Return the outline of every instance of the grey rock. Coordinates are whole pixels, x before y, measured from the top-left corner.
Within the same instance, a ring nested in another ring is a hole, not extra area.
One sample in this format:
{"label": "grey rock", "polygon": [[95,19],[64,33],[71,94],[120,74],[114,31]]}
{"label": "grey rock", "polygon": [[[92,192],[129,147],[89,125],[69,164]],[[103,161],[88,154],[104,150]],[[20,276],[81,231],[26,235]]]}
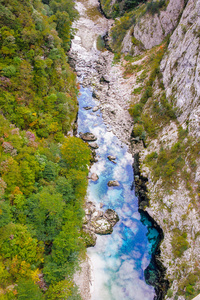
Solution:
{"label": "grey rock", "polygon": [[182,125],[187,121],[189,124],[189,130],[192,135],[200,136],[200,107],[199,103],[200,95],[200,65],[199,42],[199,36],[198,34],[200,26],[200,1],[189,0],[180,20],[179,24],[171,37],[167,52],[161,63],[161,70],[163,74],[163,82],[166,90],[166,94],[169,100],[173,99],[173,104],[178,110],[178,120]]}
{"label": "grey rock", "polygon": [[97,143],[95,142],[90,142],[89,145],[92,149],[98,149],[99,147]]}
{"label": "grey rock", "polygon": [[111,209],[107,209],[103,216],[110,222],[113,227],[119,220],[119,217],[117,213],[113,210]]}
{"label": "grey rock", "polygon": [[114,156],[110,155],[106,157],[112,162],[116,164],[115,159],[117,158]]}
{"label": "grey rock", "polygon": [[92,181],[96,181],[100,178],[99,177],[96,173],[92,173],[90,178]]}
{"label": "grey rock", "polygon": [[112,233],[113,229],[113,228],[110,222],[106,219],[102,217],[99,218],[91,223],[95,230],[95,233],[103,235],[105,234],[109,234]]}
{"label": "grey rock", "polygon": [[82,107],[86,110],[89,110],[93,107],[91,106]]}
{"label": "grey rock", "polygon": [[106,184],[110,187],[115,186],[120,186],[120,183],[116,180],[111,180]]}
{"label": "grey rock", "polygon": [[99,108],[100,107],[96,106],[94,107],[93,107],[92,111],[95,112],[99,110]]}
{"label": "grey rock", "polygon": [[84,133],[79,133],[80,136],[82,140],[87,141],[96,141],[97,139],[94,134],[90,133],[91,132],[88,132]]}

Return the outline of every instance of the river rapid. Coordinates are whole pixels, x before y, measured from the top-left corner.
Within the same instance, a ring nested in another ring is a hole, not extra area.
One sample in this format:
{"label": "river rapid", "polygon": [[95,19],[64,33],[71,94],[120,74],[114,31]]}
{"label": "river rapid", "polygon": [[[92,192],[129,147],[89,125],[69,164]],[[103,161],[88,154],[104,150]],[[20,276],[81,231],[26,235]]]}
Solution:
{"label": "river rapid", "polygon": [[[91,272],[85,274],[84,281],[88,280],[89,290],[85,291],[80,283],[83,300],[153,300],[155,296],[154,288],[146,283],[144,273],[150,262],[152,253],[158,242],[159,234],[145,215],[141,215],[138,211],[138,200],[134,192],[133,184],[134,179],[132,166],[133,160],[129,150],[129,141],[132,128],[132,121],[127,111],[130,99],[131,87],[134,79],[124,80],[120,66],[112,65],[113,54],[107,51],[101,52],[96,49],[96,42],[98,35],[104,35],[113,22],[104,18],[98,10],[98,2],[94,0],[77,2],[77,8],[80,14],[80,18],[74,25],[77,30],[71,47],[70,56],[78,75],[81,86],[79,99],[78,128],[78,133],[92,132],[97,138],[97,143],[99,147],[96,151],[97,162],[92,165],[90,172],[98,175],[99,179],[95,181],[89,180],[87,200],[93,202],[98,209],[101,205],[103,210],[110,208],[118,213],[120,220],[115,226],[112,235],[98,235],[96,246],[86,249]],[[107,187],[108,180],[116,180],[121,184],[117,187]],[[115,163],[108,160],[108,154],[116,157]]]}

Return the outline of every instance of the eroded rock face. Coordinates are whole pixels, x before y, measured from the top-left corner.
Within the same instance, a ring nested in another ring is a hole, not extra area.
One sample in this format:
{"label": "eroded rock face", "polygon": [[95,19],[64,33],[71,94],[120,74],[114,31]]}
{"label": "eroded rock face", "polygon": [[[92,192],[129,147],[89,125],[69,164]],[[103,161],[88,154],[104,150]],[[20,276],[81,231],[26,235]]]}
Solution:
{"label": "eroded rock face", "polygon": [[[142,48],[146,49],[150,49],[155,46],[160,44],[168,34],[172,32],[178,23],[179,17],[183,9],[184,5],[184,0],[170,0],[168,4],[166,9],[161,9],[158,15],[157,13],[153,15],[149,13],[147,13],[136,21],[136,25],[133,25],[127,32],[123,40],[121,52],[124,53],[133,53],[135,56],[141,53]],[[132,42],[132,36],[134,36],[141,44],[138,46],[134,46]]]}
{"label": "eroded rock face", "polygon": [[163,74],[163,80],[167,96],[175,107],[178,108],[178,121],[182,124],[189,120],[189,129],[195,136],[200,136],[200,107],[199,103],[200,91],[200,39],[199,31],[200,25],[200,1],[189,0],[187,5],[182,15],[180,22],[178,26],[170,38],[170,42],[167,53],[161,63],[161,70]]}
{"label": "eroded rock face", "polygon": [[184,6],[184,0],[170,0],[166,10],[161,10],[159,14],[155,14],[155,15],[148,14],[144,15],[136,25],[134,28],[134,34],[135,38],[142,42],[142,43],[146,49],[150,49],[154,46],[160,44],[167,35],[172,32],[176,25],[177,25],[178,19],[182,10]]}

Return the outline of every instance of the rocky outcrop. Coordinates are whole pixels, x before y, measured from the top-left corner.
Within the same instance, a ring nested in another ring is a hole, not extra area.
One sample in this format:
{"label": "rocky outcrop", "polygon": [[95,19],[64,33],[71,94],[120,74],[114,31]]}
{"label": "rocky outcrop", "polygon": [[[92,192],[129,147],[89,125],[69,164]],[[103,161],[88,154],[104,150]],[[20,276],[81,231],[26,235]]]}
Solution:
{"label": "rocky outcrop", "polygon": [[[121,53],[129,53],[133,55],[137,55],[141,53],[145,49],[150,49],[155,46],[160,44],[176,27],[183,9],[184,5],[184,0],[170,0],[165,2],[164,6],[154,10],[148,9],[149,1],[140,8],[144,8],[140,11],[135,10],[135,15],[133,10],[134,17],[134,21],[133,25],[129,27],[123,39],[121,46]],[[110,43],[111,47],[115,50],[115,43],[116,35],[113,40],[112,35],[109,35]],[[160,1],[153,1],[154,5],[158,4]]]}
{"label": "rocky outcrop", "polygon": [[119,221],[119,218],[117,214],[114,210],[110,209],[108,209],[104,212],[100,210],[98,210],[94,204],[94,203],[90,202],[86,202],[85,213],[85,215],[83,223],[83,231],[87,234],[89,235],[89,239],[87,239],[88,243],[87,244],[88,248],[90,246],[94,246],[96,242],[96,235],[94,234],[99,234],[103,235],[112,233],[114,225]]}
{"label": "rocky outcrop", "polygon": [[199,103],[200,95],[200,0],[189,0],[187,5],[183,13],[178,26],[171,37],[167,53],[161,63],[161,70],[163,74],[163,80],[165,87],[167,96],[171,101],[174,107],[178,108],[177,114],[179,122],[185,126],[189,124],[189,129],[191,133],[199,137],[200,135],[200,107]]}
{"label": "rocky outcrop", "polygon": [[142,43],[147,50],[161,43],[166,36],[173,31],[177,24],[180,15],[184,6],[184,0],[170,0],[168,4],[166,9],[161,9],[160,12],[153,15],[147,12],[143,17],[142,16],[134,27],[134,31],[133,34],[136,39],[142,42]]}

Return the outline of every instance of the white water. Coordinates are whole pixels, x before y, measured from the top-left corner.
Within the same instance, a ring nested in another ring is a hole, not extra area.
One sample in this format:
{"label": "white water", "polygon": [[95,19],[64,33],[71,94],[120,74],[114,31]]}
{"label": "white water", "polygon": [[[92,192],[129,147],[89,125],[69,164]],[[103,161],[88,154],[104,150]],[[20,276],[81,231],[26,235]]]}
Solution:
{"label": "white water", "polygon": [[[90,258],[92,270],[91,300],[152,300],[155,295],[154,289],[145,283],[144,272],[150,261],[151,244],[148,242],[147,235],[148,229],[140,222],[140,215],[138,212],[138,201],[134,193],[131,189],[133,178],[132,164],[133,160],[131,155],[128,151],[128,147],[119,140],[122,140],[127,140],[128,133],[124,136],[127,130],[122,130],[121,139],[119,139],[110,131],[114,128],[108,124],[104,124],[100,110],[96,112],[84,110],[83,106],[90,106],[94,107],[100,104],[98,101],[93,99],[91,89],[88,87],[80,89],[81,94],[79,98],[79,105],[78,132],[91,132],[97,136],[97,142],[100,148],[96,151],[98,158],[98,162],[93,165],[91,169],[91,173],[95,173],[100,177],[97,182],[89,182],[87,198],[99,206],[102,202],[104,205],[103,209],[112,208],[118,213],[120,220],[115,227],[112,235],[102,236],[98,236],[95,248],[88,248],[87,252]],[[96,49],[96,39],[99,34],[103,34],[107,31],[108,21],[103,17],[98,17],[92,20],[87,18],[87,9],[99,5],[96,0],[91,1],[79,2],[77,6],[81,16],[75,26],[78,30],[72,44],[71,52],[72,57],[76,57],[76,69],[80,78],[80,83],[83,80],[89,83],[96,82],[99,75],[96,66],[102,54]],[[108,187],[107,182],[114,179],[120,182],[120,187]],[[116,156],[116,165],[111,162],[107,159],[108,154]],[[116,104],[118,115],[125,112]],[[123,93],[123,87],[120,87],[120,80],[116,89]],[[114,94],[109,89],[107,93]],[[128,127],[126,123],[123,119],[123,124]]]}

